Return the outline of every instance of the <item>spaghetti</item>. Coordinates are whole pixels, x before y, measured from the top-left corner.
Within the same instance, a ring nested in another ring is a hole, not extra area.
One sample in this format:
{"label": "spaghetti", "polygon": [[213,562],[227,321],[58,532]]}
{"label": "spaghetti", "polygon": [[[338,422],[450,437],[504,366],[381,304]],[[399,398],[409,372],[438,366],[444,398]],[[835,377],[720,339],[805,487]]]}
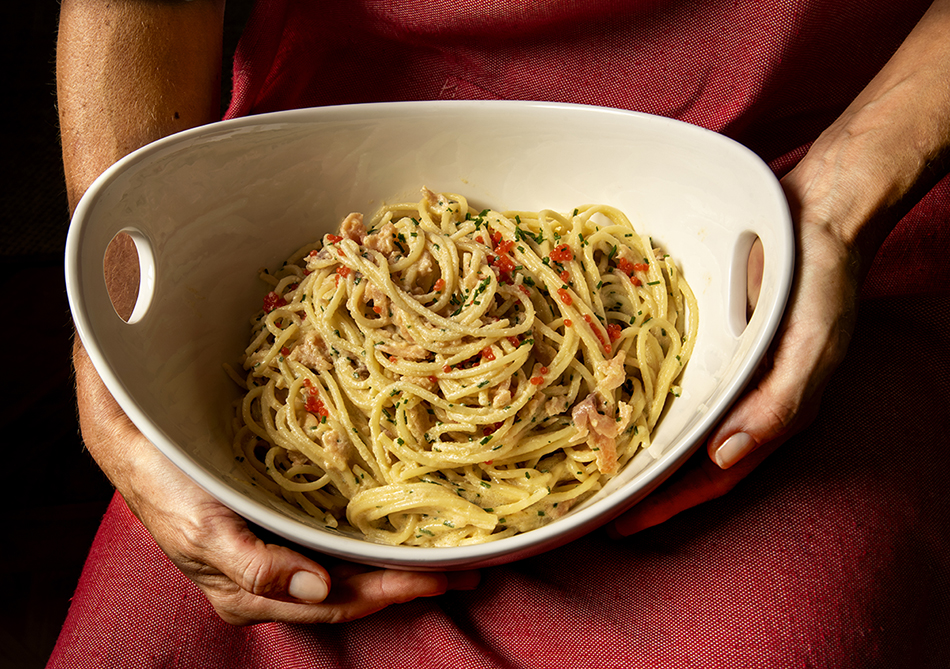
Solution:
{"label": "spaghetti", "polygon": [[651,433],[693,348],[698,324],[696,300],[671,259],[638,235],[622,212],[603,205],[579,207],[572,213],[474,211],[462,196],[423,191],[421,203],[382,207],[367,228],[360,214],[350,214],[336,233],[297,252],[276,274],[261,274],[272,286],[254,323],[243,363],[246,393],[236,412],[235,454],[255,480],[328,527],[353,530],[378,543],[449,547],[494,540],[539,527],[596,492],[650,441]]}

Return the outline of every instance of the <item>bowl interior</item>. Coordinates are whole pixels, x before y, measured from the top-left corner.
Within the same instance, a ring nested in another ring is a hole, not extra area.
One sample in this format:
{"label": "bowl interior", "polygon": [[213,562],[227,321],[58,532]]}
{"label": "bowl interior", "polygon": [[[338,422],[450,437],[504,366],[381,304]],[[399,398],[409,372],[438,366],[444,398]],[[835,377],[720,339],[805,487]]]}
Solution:
{"label": "bowl interior", "polygon": [[[581,535],[643,497],[691,453],[748,380],[778,326],[791,280],[793,247],[788,210],[779,185],[764,164],[748,150],[714,133],[668,119],[599,108],[535,103],[455,102],[364,105],[284,112],[206,126],[161,140],[120,161],[96,181],[76,210],[67,244],[67,289],[79,333],[108,388],[144,434],[201,485],[244,516],[299,543],[338,556],[370,563],[423,569],[495,563],[539,552]],[[683,394],[672,405],[655,433],[653,452],[642,454],[602,492],[550,526],[499,542],[457,549],[420,549],[379,546],[314,527],[308,518],[247,484],[231,459],[228,408],[239,392],[222,370],[222,362],[236,362],[247,342],[249,317],[260,307],[263,287],[256,275],[261,267],[275,268],[302,244],[320,238],[352,210],[369,215],[385,202],[418,200],[423,184],[433,190],[461,193],[478,208],[569,211],[582,203],[606,203],[617,207],[676,258],[699,301],[700,329],[695,351],[682,380]],[[143,277],[138,304],[129,324],[117,317],[106,293],[102,270],[104,250],[119,231],[130,231],[138,247]],[[766,263],[759,306],[748,325],[744,315],[745,256],[756,235],[764,244]]]}

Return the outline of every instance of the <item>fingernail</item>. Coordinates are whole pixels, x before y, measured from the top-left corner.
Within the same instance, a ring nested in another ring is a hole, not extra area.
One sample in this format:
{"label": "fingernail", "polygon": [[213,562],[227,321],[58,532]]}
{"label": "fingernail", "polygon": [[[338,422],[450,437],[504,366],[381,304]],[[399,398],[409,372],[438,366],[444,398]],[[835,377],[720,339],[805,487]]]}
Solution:
{"label": "fingernail", "polygon": [[316,603],[321,602],[325,599],[328,593],[328,588],[326,582],[318,576],[309,572],[301,571],[294,574],[290,582],[288,591],[291,596],[299,600]]}
{"label": "fingernail", "polygon": [[755,448],[755,443],[751,436],[745,433],[740,432],[732,435],[716,449],[713,456],[716,463],[721,469],[727,469],[736,463]]}

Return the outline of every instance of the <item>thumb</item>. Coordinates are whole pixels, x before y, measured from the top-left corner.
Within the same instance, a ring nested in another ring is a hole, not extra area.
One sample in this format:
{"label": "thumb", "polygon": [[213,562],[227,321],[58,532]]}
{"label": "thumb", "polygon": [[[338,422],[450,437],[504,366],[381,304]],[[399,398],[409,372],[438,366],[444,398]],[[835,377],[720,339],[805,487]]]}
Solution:
{"label": "thumb", "polygon": [[708,457],[722,469],[730,468],[764,444],[776,447],[783,443],[797,430],[811,422],[817,410],[817,397],[807,398],[802,396],[801,388],[779,382],[764,381],[760,386],[754,389],[736,403],[725,420],[711,436],[707,443]]}
{"label": "thumb", "polygon": [[229,623],[240,624],[277,619],[307,621],[310,605],[324,601],[329,593],[331,579],[326,570],[315,562],[287,547],[264,541],[254,534],[243,519],[229,509],[215,502],[202,505],[199,523],[183,523],[179,524],[180,538],[170,543],[177,549],[168,553],[173,561],[203,592],[220,617]]}
{"label": "thumb", "polygon": [[236,516],[230,530],[221,535],[219,548],[216,552],[221,558],[217,566],[224,575],[244,591],[257,597],[276,600],[320,603],[327,597],[330,586],[330,576],[324,568],[301,554],[285,546],[265,542],[253,533],[243,520]]}
{"label": "thumb", "polygon": [[729,468],[760,446],[766,444],[780,444],[812,422],[817,414],[820,398],[833,372],[842,361],[847,350],[855,318],[857,285],[850,256],[839,250],[828,235],[810,226],[807,240],[802,245],[802,263],[786,312],[767,360],[763,362],[755,386],[734,405],[708,440],[708,454],[722,469]]}
{"label": "thumb", "polygon": [[817,415],[821,397],[835,368],[839,365],[846,351],[854,315],[841,316],[845,309],[840,304],[824,305],[815,300],[814,309],[802,315],[800,306],[794,303],[778,334],[779,340],[769,358],[763,362],[753,387],[736,402],[708,439],[707,448],[710,457],[722,470],[731,467],[762,445],[780,445],[812,422]]}

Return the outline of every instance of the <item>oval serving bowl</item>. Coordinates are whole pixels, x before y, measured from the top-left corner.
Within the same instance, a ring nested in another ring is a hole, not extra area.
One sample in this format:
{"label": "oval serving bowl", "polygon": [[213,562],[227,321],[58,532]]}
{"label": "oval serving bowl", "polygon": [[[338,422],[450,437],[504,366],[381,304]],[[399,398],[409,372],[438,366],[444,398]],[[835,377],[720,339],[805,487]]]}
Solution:
{"label": "oval serving bowl", "polygon": [[[426,570],[480,567],[512,561],[560,546],[608,522],[648,494],[691,455],[748,382],[778,328],[791,283],[794,249],[791,220],[781,187],[766,165],[748,149],[716,133],[666,118],[604,108],[549,103],[456,101],[367,104],[289,111],[215,123],[167,137],[134,152],[104,172],[78,205],[70,227],[66,255],[67,290],[77,330],[106,386],[142,433],[200,486],[247,519],[301,545],[334,556],[371,565]],[[700,324],[695,351],[682,377],[682,395],[671,404],[654,432],[655,457],[644,452],[597,494],[547,526],[498,541],[466,547],[426,548],[381,545],[320,527],[303,513],[248,483],[233,461],[230,430],[231,404],[240,391],[222,370],[222,363],[237,361],[248,341],[247,319],[259,309],[264,287],[256,276],[261,267],[275,268],[302,244],[320,239],[353,210],[370,215],[383,203],[418,200],[421,185],[436,191],[461,193],[477,208],[569,211],[580,204],[601,203],[617,207],[676,260],[699,300]],[[127,323],[116,315],[104,284],[103,258],[111,239],[125,231],[135,240],[142,277],[135,309]],[[758,305],[748,324],[745,316],[746,256],[756,236],[763,242],[765,269]]]}

